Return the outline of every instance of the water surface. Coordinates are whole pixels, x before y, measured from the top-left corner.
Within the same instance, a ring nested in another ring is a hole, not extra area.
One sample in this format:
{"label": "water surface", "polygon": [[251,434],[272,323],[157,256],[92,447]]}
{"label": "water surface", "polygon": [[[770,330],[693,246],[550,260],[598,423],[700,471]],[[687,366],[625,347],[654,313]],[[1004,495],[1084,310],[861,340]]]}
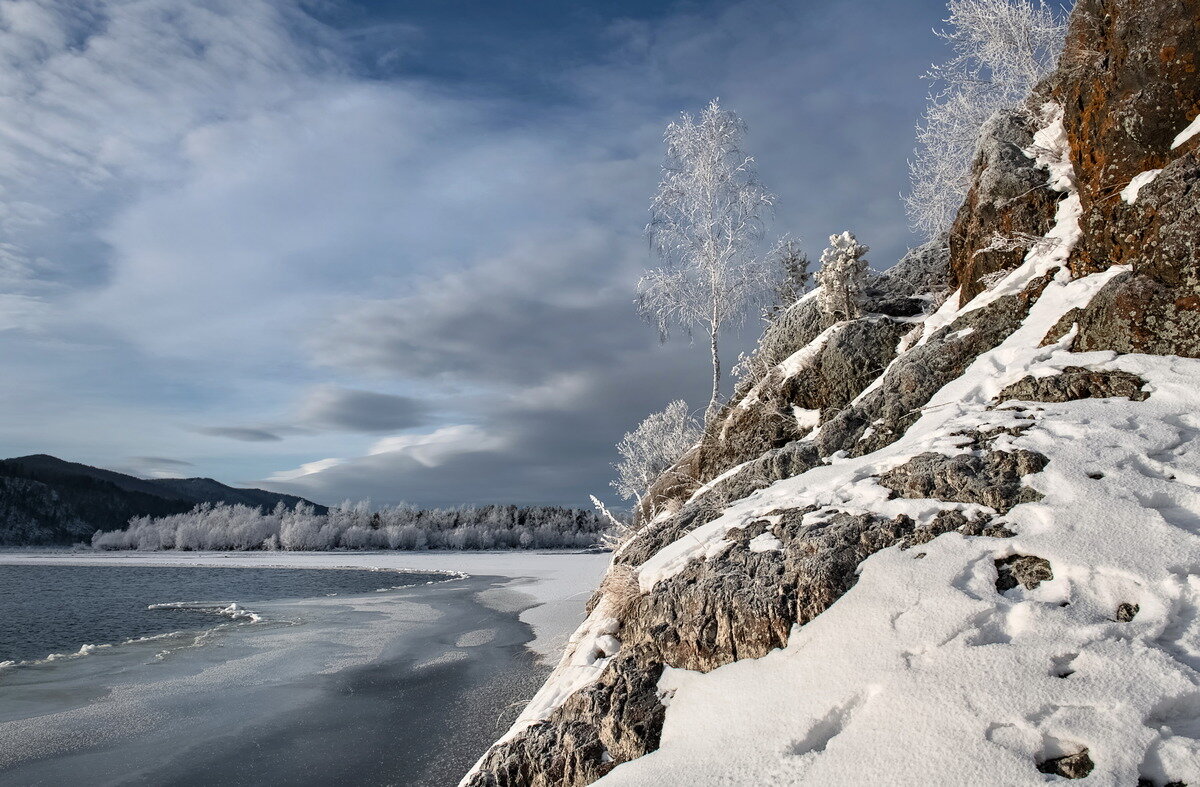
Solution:
{"label": "water surface", "polygon": [[173,632],[208,628],[219,622],[212,614],[194,609],[148,609],[152,605],[176,602],[235,603],[254,609],[251,602],[373,592],[380,589],[420,584],[437,579],[445,579],[445,575],[359,570],[306,570],[266,568],[1,565],[0,570],[0,662],[43,659],[51,654],[75,653],[84,645],[111,644]]}

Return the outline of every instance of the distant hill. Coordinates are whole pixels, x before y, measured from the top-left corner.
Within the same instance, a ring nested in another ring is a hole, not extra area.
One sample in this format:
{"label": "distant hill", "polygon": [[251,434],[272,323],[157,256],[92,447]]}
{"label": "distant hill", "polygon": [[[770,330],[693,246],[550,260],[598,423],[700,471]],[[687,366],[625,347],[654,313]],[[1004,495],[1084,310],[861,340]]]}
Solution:
{"label": "distant hill", "polygon": [[124,528],[131,517],[146,515],[161,516],[185,512],[202,502],[238,504],[270,508],[282,501],[288,508],[304,502],[323,514],[325,508],[299,497],[256,489],[233,488],[208,478],[168,479],[145,479],[40,454],[0,460],[0,545],[38,545],[71,543],[88,540],[94,531]]}

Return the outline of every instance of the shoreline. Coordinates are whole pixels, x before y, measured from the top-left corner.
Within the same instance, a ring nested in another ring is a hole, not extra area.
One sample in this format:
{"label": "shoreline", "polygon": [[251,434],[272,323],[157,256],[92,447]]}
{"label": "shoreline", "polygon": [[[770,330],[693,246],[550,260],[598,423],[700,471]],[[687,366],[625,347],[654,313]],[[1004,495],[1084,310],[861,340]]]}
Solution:
{"label": "shoreline", "polygon": [[327,552],[303,551],[155,551],[151,552],[79,550],[73,548],[11,547],[0,549],[0,565],[111,565],[386,570],[451,575],[447,581],[483,575],[508,578],[506,585],[485,591],[481,597],[488,606],[499,612],[514,613],[533,630],[534,638],[526,645],[542,663],[553,664],[566,642],[585,616],[582,608],[599,583],[611,557],[610,553],[551,551],[331,551]]}
{"label": "shoreline", "polygon": [[164,662],[152,663],[135,653],[80,660],[0,684],[0,693],[25,710],[0,723],[0,749],[10,753],[0,775],[23,782],[52,783],[71,774],[91,773],[96,783],[202,783],[249,784],[286,774],[288,783],[323,784],[348,775],[356,784],[454,784],[512,720],[550,671],[530,648],[536,633],[526,614],[549,603],[558,615],[543,619],[543,645],[559,633],[568,636],[608,555],[433,553],[419,556],[370,553],[263,554],[230,558],[223,553],[105,555],[101,554],[0,552],[0,565],[153,565],[341,568],[471,572],[468,577],[366,594],[261,603],[268,615],[301,623],[231,629],[200,648],[176,652]]}

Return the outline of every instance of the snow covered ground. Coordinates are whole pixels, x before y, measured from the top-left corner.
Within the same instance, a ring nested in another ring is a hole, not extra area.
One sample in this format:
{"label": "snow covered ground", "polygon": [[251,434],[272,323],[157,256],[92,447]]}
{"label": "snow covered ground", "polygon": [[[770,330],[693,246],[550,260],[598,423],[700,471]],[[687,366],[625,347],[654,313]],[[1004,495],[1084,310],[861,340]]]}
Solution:
{"label": "snow covered ground", "polygon": [[[705,674],[667,668],[658,686],[668,710],[660,750],[615,768],[600,784],[1035,784],[1051,780],[1032,766],[1085,752],[1095,766],[1086,784],[1200,783],[1200,416],[1200,361],[1169,356],[1070,352],[1074,331],[1046,347],[1040,341],[1070,309],[1086,305],[1103,284],[1128,269],[1119,266],[1074,281],[1061,266],[1019,329],[935,395],[903,438],[878,452],[834,461],[751,495],[649,559],[640,569],[639,583],[646,593],[694,559],[717,560],[732,543],[725,534],[780,508],[819,507],[810,517],[834,510],[927,521],[941,509],[988,510],[966,504],[896,498],[875,479],[921,453],[961,454],[969,433],[1024,427],[1020,435],[997,439],[994,450],[1030,449],[1050,459],[1044,470],[1023,479],[1044,498],[1014,507],[1003,519],[1015,538],[968,538],[949,532],[914,550],[885,549],[863,562],[858,583],[817,619],[793,630],[787,646],[757,660],[740,661]],[[952,297],[926,324],[925,335],[1060,266],[1078,236],[1078,199],[1065,155],[1060,110],[1047,104],[1048,125],[1037,137],[1053,186],[1065,192],[1048,244],[1032,249],[1023,265],[966,305]],[[1053,376],[1069,366],[1129,372],[1147,381],[1145,401],[1116,398],[997,407],[997,393],[1025,376]],[[1034,589],[998,590],[996,561],[1018,555],[1044,558],[1054,575]]]}
{"label": "snow covered ground", "polygon": [[[1044,469],[1023,479],[1042,499],[1015,506],[1001,520],[1015,537],[968,537],[949,532],[916,549],[884,548],[861,564],[857,584],[815,620],[792,630],[787,646],[758,659],[744,659],[705,674],[667,668],[657,687],[667,710],[659,750],[617,766],[598,785],[694,784],[918,785],[1037,784],[1058,779],[1037,770],[1049,760],[1085,756],[1095,765],[1084,784],[1200,783],[1200,383],[1200,359],[1071,350],[1076,329],[1043,346],[1043,339],[1071,310],[1083,307],[1126,266],[1074,279],[1064,264],[1080,235],[1080,208],[1059,107],[1047,103],[1031,156],[1049,171],[1051,187],[1062,192],[1053,226],[1020,265],[966,304],[955,294],[926,321],[921,343],[953,321],[1054,272],[1021,326],[933,396],[901,439],[861,457],[833,456],[828,463],[755,492],[651,556],[638,568],[637,583],[646,594],[696,560],[719,560],[739,543],[727,535],[780,509],[815,507],[810,522],[837,512],[909,517],[921,526],[945,510],[997,514],[981,505],[898,497],[878,477],[926,452],[955,456],[972,449],[972,434],[997,434],[990,451],[1028,449],[1049,459]],[[567,657],[509,734],[546,717],[572,693],[598,677],[621,648],[616,621],[603,600],[576,634]],[[1144,379],[1147,399],[1103,398],[1057,403],[1000,403],[999,393],[1025,377],[1051,377],[1069,367],[1130,373]],[[1016,555],[1046,560],[1053,576],[1032,589],[999,587],[997,563]],[[756,538],[748,548],[769,551],[775,544]]]}

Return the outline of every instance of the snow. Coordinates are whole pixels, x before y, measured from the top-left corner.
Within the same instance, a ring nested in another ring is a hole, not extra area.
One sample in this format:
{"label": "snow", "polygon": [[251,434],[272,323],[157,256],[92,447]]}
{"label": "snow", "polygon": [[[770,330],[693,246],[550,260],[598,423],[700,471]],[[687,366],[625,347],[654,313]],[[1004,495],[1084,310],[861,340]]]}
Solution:
{"label": "snow", "polygon": [[1142,188],[1152,182],[1162,170],[1161,169],[1153,169],[1144,171],[1133,177],[1130,182],[1120,193],[1121,199],[1126,203],[1131,205],[1135,203]]}
{"label": "snow", "polygon": [[793,406],[792,410],[794,418],[799,429],[814,429],[818,426],[820,419],[820,410],[800,408],[799,406]]}
{"label": "snow", "polygon": [[524,551],[455,552],[113,552],[19,551],[0,554],[0,564],[83,565],[193,566],[331,569],[344,568],[445,573],[449,579],[469,575],[505,576],[513,580],[501,591],[481,594],[485,603],[500,611],[519,612],[519,619],[532,627],[535,637],[527,646],[542,658],[556,657],[579,622],[585,602],[599,582],[610,559],[609,554],[551,553]]}
{"label": "snow", "polygon": [[782,541],[770,533],[765,532],[750,540],[748,547],[751,552],[758,553],[773,551],[781,551],[783,546]]}
{"label": "snow", "polygon": [[234,602],[192,602],[170,602],[151,604],[147,608],[151,610],[161,609],[188,610],[227,617],[232,620],[253,623],[262,622],[264,619],[262,615],[247,609]]}
{"label": "snow", "polygon": [[[1087,783],[1127,785],[1139,780],[1200,782],[1200,516],[1200,360],[1172,357],[1070,352],[1076,329],[1049,346],[1039,346],[1050,328],[1074,308],[1083,306],[1126,265],[1073,281],[1063,264],[1078,236],[1079,202],[1062,155],[1061,111],[1051,106],[1033,152],[1050,172],[1051,185],[1067,191],[1048,236],[1058,242],[1034,245],[1020,267],[966,305],[953,296],[927,323],[922,340],[962,315],[1059,268],[1019,328],[936,394],[901,440],[864,457],[842,457],[756,492],[650,558],[638,572],[639,587],[648,592],[695,559],[715,559],[730,532],[781,508],[818,507],[804,519],[815,523],[837,511],[892,517],[904,513],[923,524],[939,510],[969,506],[930,500],[891,499],[876,477],[923,452],[960,453],[967,433],[1025,424],[1025,432],[995,441],[995,450],[1033,449],[1050,459],[1044,470],[1023,480],[1044,497],[1011,509],[1003,519],[1015,538],[967,538],[951,532],[909,551],[889,547],[863,562],[858,583],[819,617],[792,632],[787,646],[760,659],[744,659],[705,674],[668,668],[658,684],[667,709],[660,750],[619,766],[600,785],[713,783],[746,784],[1039,784],[1049,780],[1035,766],[1046,759],[1086,751],[1097,766]],[[1026,375],[1049,376],[1069,366],[1125,370],[1147,379],[1148,400],[1103,399],[995,407],[999,390]],[[1033,554],[1049,561],[1055,577],[1032,590],[996,591],[996,559]],[[1137,604],[1134,619],[1118,623],[1117,607]]]}
{"label": "snow", "polygon": [[1200,133],[1200,115],[1197,115],[1188,126],[1181,131],[1174,139],[1171,146],[1172,151],[1185,143],[1198,133]]}
{"label": "snow", "polygon": [[[1143,402],[1106,399],[1039,405],[1033,426],[1012,443],[1047,455],[1049,466],[1025,480],[1046,497],[1014,508],[1006,517],[1013,539],[965,538],[952,532],[913,550],[887,549],[864,561],[857,586],[809,624],[795,628],[787,646],[759,660],[743,660],[705,675],[672,669],[664,674],[659,690],[671,693],[660,751],[614,769],[601,785],[708,782],[719,772],[727,783],[868,784],[1035,784],[1045,782],[1034,763],[1087,748],[1097,767],[1089,783],[1127,785],[1143,779],[1200,781],[1200,562],[1200,404],[1200,360],[1105,353],[1073,354],[1059,348],[1040,360],[1028,355],[1018,361],[1023,368],[1118,368],[1147,378],[1151,397]],[[994,561],[1017,553],[1049,559],[1055,578],[1031,591],[996,592]],[[1132,622],[1116,622],[1115,609],[1123,603],[1140,605]],[[852,478],[857,468],[852,461],[839,467]],[[984,376],[981,366],[963,377]]]}

